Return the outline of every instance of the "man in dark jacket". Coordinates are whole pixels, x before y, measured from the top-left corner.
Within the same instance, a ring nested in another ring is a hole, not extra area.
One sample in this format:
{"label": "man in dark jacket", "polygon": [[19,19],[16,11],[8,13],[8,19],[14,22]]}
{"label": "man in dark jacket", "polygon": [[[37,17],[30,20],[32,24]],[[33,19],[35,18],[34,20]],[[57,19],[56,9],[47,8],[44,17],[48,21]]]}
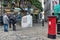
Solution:
{"label": "man in dark jacket", "polygon": [[16,25],[15,27],[16,22],[16,18],[15,15],[11,15],[9,18],[9,26],[11,29],[11,23],[13,26],[13,30],[16,30]]}

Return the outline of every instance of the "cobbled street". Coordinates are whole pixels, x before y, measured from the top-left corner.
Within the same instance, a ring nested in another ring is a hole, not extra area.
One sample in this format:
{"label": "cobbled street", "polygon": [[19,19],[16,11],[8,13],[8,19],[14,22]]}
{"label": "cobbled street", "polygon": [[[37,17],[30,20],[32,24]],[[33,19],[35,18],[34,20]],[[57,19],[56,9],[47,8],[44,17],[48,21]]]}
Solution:
{"label": "cobbled street", "polygon": [[0,26],[0,40],[60,40],[59,37],[60,39],[60,35],[55,36],[58,38],[54,39],[51,39],[47,37],[48,35],[48,31],[47,33],[48,29],[48,26],[46,22],[44,27],[41,26],[41,24],[34,24],[33,27],[23,28],[19,25],[16,26],[17,31],[16,29],[16,31],[11,30],[13,29],[11,28],[10,27],[8,32],[4,32],[4,27],[2,26]]}

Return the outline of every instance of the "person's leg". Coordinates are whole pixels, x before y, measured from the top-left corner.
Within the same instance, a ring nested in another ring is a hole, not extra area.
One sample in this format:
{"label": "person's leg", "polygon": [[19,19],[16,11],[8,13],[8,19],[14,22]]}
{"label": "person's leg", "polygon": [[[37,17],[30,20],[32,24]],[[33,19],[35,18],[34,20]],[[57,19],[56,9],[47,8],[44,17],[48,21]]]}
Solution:
{"label": "person's leg", "polygon": [[37,22],[37,15],[35,15],[36,19],[36,24]]}
{"label": "person's leg", "polygon": [[42,26],[44,26],[44,18],[42,21]]}
{"label": "person's leg", "polygon": [[9,28],[11,28],[11,23],[9,23]]}
{"label": "person's leg", "polygon": [[14,23],[13,26],[13,30],[16,31],[16,27]]}
{"label": "person's leg", "polygon": [[8,30],[8,24],[4,24],[4,31],[7,32]]}

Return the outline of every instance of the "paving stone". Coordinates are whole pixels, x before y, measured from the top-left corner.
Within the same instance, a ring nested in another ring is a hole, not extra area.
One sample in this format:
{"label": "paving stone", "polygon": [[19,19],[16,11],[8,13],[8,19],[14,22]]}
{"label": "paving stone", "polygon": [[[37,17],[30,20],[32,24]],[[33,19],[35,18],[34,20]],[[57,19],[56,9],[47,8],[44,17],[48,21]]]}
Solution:
{"label": "paving stone", "polygon": [[[3,29],[3,28],[4,27],[0,28],[0,40],[52,40],[54,39],[51,39],[47,38],[47,29],[48,31],[47,26],[47,22],[43,28],[40,24],[39,24],[33,27],[29,28],[22,29],[21,27],[17,25],[17,29],[20,29],[16,31],[13,31],[13,30],[9,28],[9,31],[8,32],[4,32]],[[55,40],[59,40],[60,37],[59,37],[56,39]]]}

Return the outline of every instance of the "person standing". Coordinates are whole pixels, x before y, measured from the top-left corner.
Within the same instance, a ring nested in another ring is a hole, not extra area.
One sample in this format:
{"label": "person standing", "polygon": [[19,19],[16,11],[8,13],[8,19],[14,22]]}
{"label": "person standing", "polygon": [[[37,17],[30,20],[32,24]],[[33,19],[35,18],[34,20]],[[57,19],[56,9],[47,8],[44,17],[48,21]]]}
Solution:
{"label": "person standing", "polygon": [[42,26],[44,26],[44,14],[42,14]]}
{"label": "person standing", "polygon": [[13,31],[16,31],[16,25],[15,25],[17,21],[16,22],[16,18],[14,14],[12,18],[14,19],[12,19]]}
{"label": "person standing", "polygon": [[9,20],[9,25],[10,29],[12,24],[13,25],[13,29],[15,32],[16,28],[16,25],[15,27],[16,22],[16,18],[15,15],[11,14],[13,15],[10,15]]}
{"label": "person standing", "polygon": [[9,19],[6,12],[3,16],[3,20],[4,26],[4,31],[7,32],[8,30],[8,26],[9,22],[8,21]]}
{"label": "person standing", "polygon": [[12,16],[14,15],[10,14],[8,15],[9,19],[9,28],[11,28],[12,20]]}

